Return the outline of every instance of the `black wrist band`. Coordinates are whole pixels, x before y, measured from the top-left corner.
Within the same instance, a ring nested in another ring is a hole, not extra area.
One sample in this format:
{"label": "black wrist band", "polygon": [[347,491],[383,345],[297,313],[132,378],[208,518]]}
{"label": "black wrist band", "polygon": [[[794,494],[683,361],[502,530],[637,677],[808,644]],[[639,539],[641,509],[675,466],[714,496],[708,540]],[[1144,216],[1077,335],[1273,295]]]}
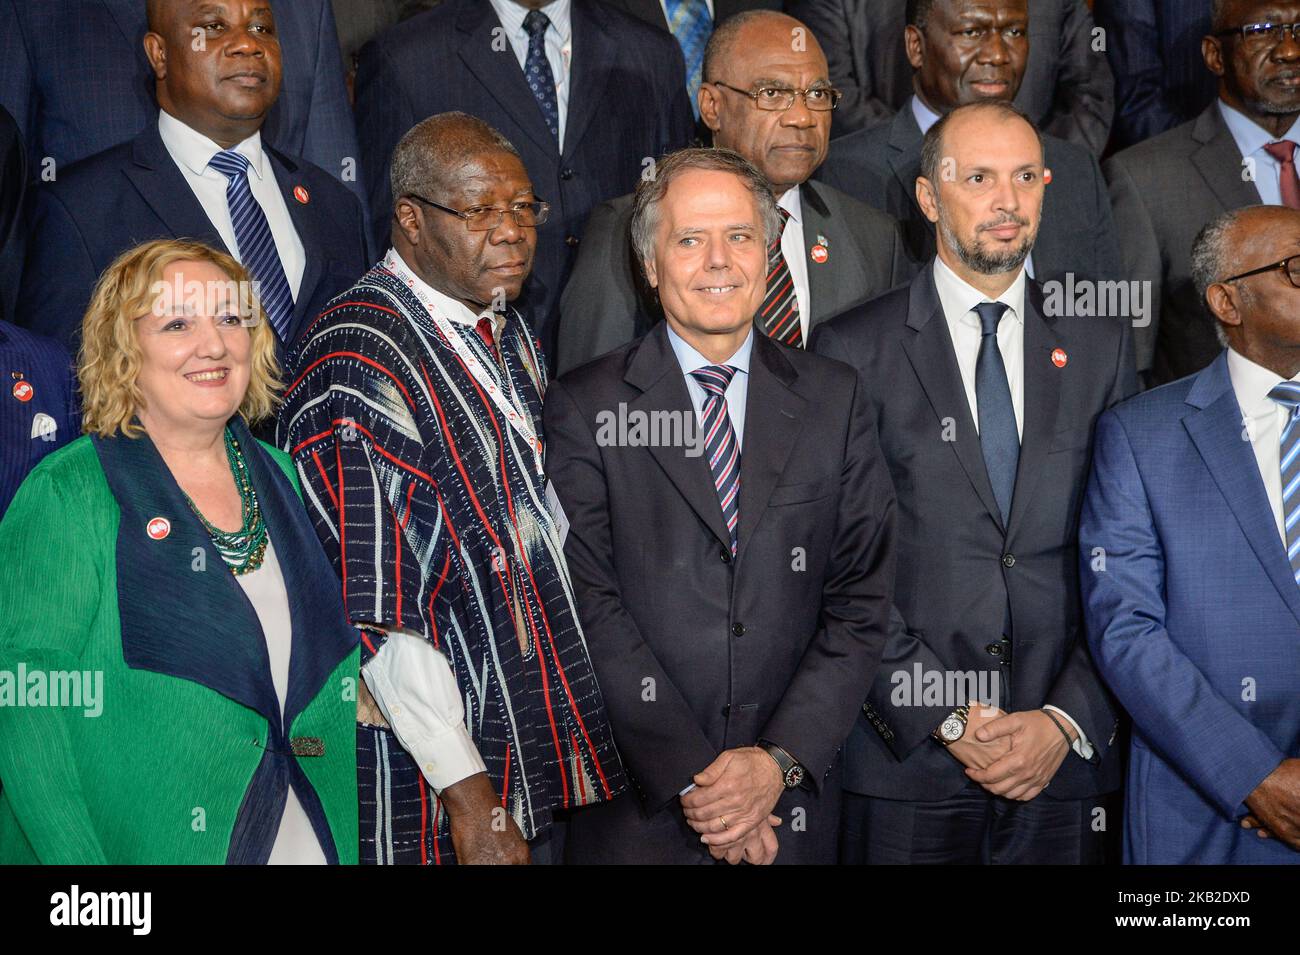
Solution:
{"label": "black wrist band", "polygon": [[1061,732],[1067,743],[1068,748],[1073,749],[1073,741],[1061,723],[1050,710],[1042,709],[1041,711],[1047,715]]}

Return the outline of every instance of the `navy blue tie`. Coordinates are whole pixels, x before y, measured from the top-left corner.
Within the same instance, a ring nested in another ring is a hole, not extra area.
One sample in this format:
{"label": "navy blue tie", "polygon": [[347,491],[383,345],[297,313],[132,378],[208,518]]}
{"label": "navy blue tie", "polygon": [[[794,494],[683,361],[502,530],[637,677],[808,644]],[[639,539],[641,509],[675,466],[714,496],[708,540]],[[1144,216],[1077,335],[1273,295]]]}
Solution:
{"label": "navy blue tie", "polygon": [[545,50],[545,34],[551,22],[547,16],[539,10],[531,10],[524,19],[524,27],[529,36],[529,45],[525,65],[525,77],[542,113],[549,130],[559,144],[559,112],[554,77]]}
{"label": "navy blue tie", "polygon": [[710,365],[689,372],[706,393],[701,425],[705,435],[705,447],[723,515],[729,531],[731,554],[736,556],[738,539],[738,499],[740,483],[740,446],[729,415],[725,392],[738,369],[729,365]]}
{"label": "navy blue tie", "polygon": [[257,282],[259,299],[275,332],[282,342],[288,343],[294,308],[293,296],[266,216],[253,194],[248,179],[249,159],[238,152],[227,150],[215,154],[208,164],[228,178],[227,201],[239,251],[239,260]]}
{"label": "navy blue tie", "polygon": [[1008,522],[1015,485],[1020,445],[1014,408],[1007,376],[997,339],[998,324],[1009,306],[999,302],[985,302],[975,306],[981,325],[981,340],[976,369],[976,397],[978,412],[980,441],[989,480],[1005,526]]}

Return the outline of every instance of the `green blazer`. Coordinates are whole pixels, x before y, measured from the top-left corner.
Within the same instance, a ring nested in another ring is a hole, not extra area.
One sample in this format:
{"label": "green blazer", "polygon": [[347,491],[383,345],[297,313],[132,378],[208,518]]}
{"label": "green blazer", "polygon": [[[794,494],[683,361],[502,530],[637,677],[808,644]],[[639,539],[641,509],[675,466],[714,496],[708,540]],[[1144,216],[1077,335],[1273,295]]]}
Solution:
{"label": "green blazer", "polygon": [[[0,864],[206,864],[266,862],[290,785],[305,809],[330,862],[356,863],[358,854],[355,706],[359,661],[356,631],[346,624],[338,583],[301,505],[296,477],[288,455],[254,441],[241,420],[233,420],[285,578],[292,620],[291,668],[283,725],[257,617],[148,438],[81,438],[46,458],[25,480],[0,526],[0,554],[6,555],[0,596]],[[160,536],[158,517],[169,520],[169,533]]]}

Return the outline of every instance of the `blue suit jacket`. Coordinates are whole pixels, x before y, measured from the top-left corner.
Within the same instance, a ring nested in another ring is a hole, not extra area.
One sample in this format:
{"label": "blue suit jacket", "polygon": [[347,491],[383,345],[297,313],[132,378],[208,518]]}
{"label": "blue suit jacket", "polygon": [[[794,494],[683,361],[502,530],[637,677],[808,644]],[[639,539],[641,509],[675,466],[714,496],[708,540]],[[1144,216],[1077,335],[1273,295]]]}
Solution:
{"label": "blue suit jacket", "polygon": [[[37,189],[31,219],[29,252],[19,296],[17,316],[21,324],[76,347],[85,310],[98,277],[119,254],[143,242],[162,238],[188,238],[229,252],[162,141],[155,122],[134,139],[64,170],[56,181]],[[268,146],[265,150],[308,258],[294,311],[293,341],[329,300],[350,286],[368,267],[364,219],[360,202],[331,176],[309,163],[283,155]],[[292,194],[299,184],[308,190],[309,202],[301,203]]]}
{"label": "blue suit jacket", "polygon": [[400,138],[417,122],[437,113],[458,109],[480,118],[502,133],[520,153],[537,195],[552,205],[549,221],[541,227],[533,272],[519,304],[548,356],[553,356],[559,297],[572,266],[587,217],[598,203],[633,191],[648,160],[689,144],[695,126],[685,88],[683,57],[673,36],[595,0],[573,0],[571,19],[573,51],[570,92],[563,153],[558,149],[509,43],[493,34],[502,28],[487,0],[449,0],[390,29],[361,51],[356,87],[358,124],[376,243],[386,249],[393,221],[388,161]]}
{"label": "blue suit jacket", "polygon": [[[33,176],[43,176],[43,159],[52,158],[59,169],[135,137],[157,114],[153,75],[142,46],[147,29],[145,0],[0,0],[0,102],[15,116],[27,145]],[[263,127],[263,138],[283,152],[303,157],[345,182],[364,202],[364,194],[355,167],[356,139],[332,11],[328,0],[270,0],[282,49],[283,78],[280,96]]]}
{"label": "blue suit jacket", "polygon": [[1284,758],[1300,756],[1300,597],[1272,514],[1222,354],[1203,371],[1141,395],[1108,412],[1098,422],[1091,476],[1080,523],[1081,582],[1090,642],[1098,668],[1134,720],[1125,819],[1125,860],[1134,863],[1300,863],[1300,853],[1239,827],[1246,797]]}
{"label": "blue suit jacket", "polygon": [[[4,513],[22,481],[42,458],[70,441],[78,430],[72,361],[67,351],[56,342],[0,321],[0,519]],[[47,428],[34,428],[38,414],[53,419],[55,429],[51,434]],[[31,388],[18,392],[29,397],[20,401],[14,388],[24,382]]]}

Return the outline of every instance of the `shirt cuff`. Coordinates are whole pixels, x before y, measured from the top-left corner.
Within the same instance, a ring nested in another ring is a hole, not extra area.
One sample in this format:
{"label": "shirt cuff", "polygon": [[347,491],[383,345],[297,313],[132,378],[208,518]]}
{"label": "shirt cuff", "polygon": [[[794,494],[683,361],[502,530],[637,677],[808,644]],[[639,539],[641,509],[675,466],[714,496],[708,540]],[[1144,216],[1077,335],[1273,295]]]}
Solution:
{"label": "shirt cuff", "polygon": [[1080,726],[1069,714],[1055,706],[1049,704],[1042,706],[1043,709],[1057,714],[1063,718],[1073,727],[1077,734],[1077,738],[1072,743],[1072,748],[1077,755],[1086,760],[1090,761],[1094,754],[1094,749]]}
{"label": "shirt cuff", "polygon": [[439,792],[470,776],[486,771],[486,767],[464,722],[464,710],[458,685],[444,656],[422,637],[407,630],[390,630],[388,640],[362,670],[362,675],[377,705],[400,743],[410,755],[435,791]]}

